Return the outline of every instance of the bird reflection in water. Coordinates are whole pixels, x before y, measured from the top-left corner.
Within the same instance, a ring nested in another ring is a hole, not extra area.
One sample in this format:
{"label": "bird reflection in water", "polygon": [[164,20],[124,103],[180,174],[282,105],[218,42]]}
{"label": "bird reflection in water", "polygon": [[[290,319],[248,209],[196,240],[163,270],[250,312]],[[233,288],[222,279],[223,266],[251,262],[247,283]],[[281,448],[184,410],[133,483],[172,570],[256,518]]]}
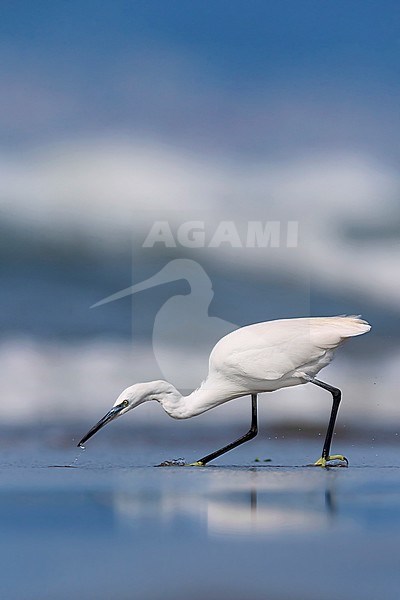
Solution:
{"label": "bird reflection in water", "polygon": [[202,528],[206,526],[208,535],[265,535],[297,531],[302,532],[322,531],[330,527],[337,513],[336,508],[335,480],[333,472],[327,472],[323,486],[318,478],[305,479],[300,473],[287,472],[281,473],[274,472],[271,477],[258,468],[238,472],[230,468],[223,476],[210,477],[201,492],[189,484],[184,486],[180,484],[161,488],[143,489],[139,492],[127,489],[116,491],[113,497],[113,506],[118,517],[124,521],[124,526],[129,522],[134,526],[143,526],[147,519],[159,519],[161,523],[170,525],[183,519],[189,520],[192,526]]}

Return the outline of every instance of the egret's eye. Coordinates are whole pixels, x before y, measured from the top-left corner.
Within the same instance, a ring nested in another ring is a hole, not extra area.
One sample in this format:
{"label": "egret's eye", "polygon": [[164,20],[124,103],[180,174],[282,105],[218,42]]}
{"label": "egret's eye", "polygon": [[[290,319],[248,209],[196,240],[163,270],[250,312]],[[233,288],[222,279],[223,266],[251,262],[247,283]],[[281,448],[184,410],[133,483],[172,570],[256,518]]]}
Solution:
{"label": "egret's eye", "polygon": [[124,400],[122,403],[122,406],[125,407],[129,406],[129,402],[128,400]]}

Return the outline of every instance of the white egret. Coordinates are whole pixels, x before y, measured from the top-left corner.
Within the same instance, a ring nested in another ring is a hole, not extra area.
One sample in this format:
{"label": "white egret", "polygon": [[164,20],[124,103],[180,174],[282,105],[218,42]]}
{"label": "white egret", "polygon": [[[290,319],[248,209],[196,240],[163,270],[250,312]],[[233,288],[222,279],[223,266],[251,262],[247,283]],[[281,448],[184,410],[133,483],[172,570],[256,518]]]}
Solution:
{"label": "white egret", "polygon": [[332,317],[302,318],[278,320],[253,324],[237,329],[219,340],[210,354],[208,376],[197,389],[185,397],[171,384],[162,380],[134,384],[122,392],[109,412],[83,437],[78,446],[82,445],[107,423],[145,402],[151,400],[158,401],[170,416],[177,419],[186,419],[203,413],[230,400],[247,395],[251,396],[252,415],[250,429],[244,436],[196,461],[192,466],[202,466],[256,436],[258,431],[257,406],[257,394],[265,392],[270,392],[286,387],[308,383],[312,383],[331,392],[333,399],[333,405],[321,456],[314,465],[325,467],[329,461],[338,460],[348,463],[343,455],[330,455],[330,448],[342,391],[315,378],[319,371],[330,363],[336,348],[348,338],[364,334],[370,330],[370,325],[358,316],[338,316]]}

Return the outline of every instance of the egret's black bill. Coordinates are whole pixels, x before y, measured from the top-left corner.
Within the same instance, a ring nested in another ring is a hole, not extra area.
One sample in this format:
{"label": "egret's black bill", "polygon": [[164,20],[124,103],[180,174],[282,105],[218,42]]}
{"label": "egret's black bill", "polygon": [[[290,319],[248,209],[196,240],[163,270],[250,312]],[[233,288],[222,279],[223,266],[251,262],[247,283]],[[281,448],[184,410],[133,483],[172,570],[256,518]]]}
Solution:
{"label": "egret's black bill", "polygon": [[125,406],[120,405],[115,407],[114,407],[95,425],[91,428],[88,432],[80,441],[77,445],[78,447],[81,446],[105,425],[111,421],[116,417],[117,417],[120,412]]}

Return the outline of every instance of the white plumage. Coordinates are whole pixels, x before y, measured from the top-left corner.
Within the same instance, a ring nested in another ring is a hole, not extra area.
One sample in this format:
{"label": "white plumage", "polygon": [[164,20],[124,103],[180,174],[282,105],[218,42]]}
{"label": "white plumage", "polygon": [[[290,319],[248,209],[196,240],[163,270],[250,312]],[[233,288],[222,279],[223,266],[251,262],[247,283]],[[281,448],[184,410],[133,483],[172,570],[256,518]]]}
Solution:
{"label": "white plumage", "polygon": [[[135,384],[124,390],[117,399],[112,409],[81,439],[81,445],[105,424],[144,402],[151,400],[158,401],[172,418],[183,419],[198,415],[232,399],[250,394],[252,398],[252,426],[249,432],[242,438],[202,459],[195,464],[204,464],[257,434],[257,394],[311,382],[332,392],[334,403],[322,457],[322,467],[332,457],[328,456],[336,415],[340,401],[340,390],[317,380],[314,376],[332,360],[335,349],[348,338],[364,334],[370,330],[370,325],[358,316],[337,316],[275,320],[254,324],[237,329],[219,340],[210,354],[208,376],[198,389],[184,397],[172,384],[161,380]],[[345,458],[337,454],[335,458]]]}
{"label": "white plumage", "polygon": [[248,392],[272,391],[284,387],[305,383],[304,374],[313,377],[332,360],[334,350],[349,337],[357,336],[370,331],[370,324],[356,316],[304,318],[278,320],[259,323],[243,327],[222,338],[211,351],[209,367],[209,377],[223,377]]}

